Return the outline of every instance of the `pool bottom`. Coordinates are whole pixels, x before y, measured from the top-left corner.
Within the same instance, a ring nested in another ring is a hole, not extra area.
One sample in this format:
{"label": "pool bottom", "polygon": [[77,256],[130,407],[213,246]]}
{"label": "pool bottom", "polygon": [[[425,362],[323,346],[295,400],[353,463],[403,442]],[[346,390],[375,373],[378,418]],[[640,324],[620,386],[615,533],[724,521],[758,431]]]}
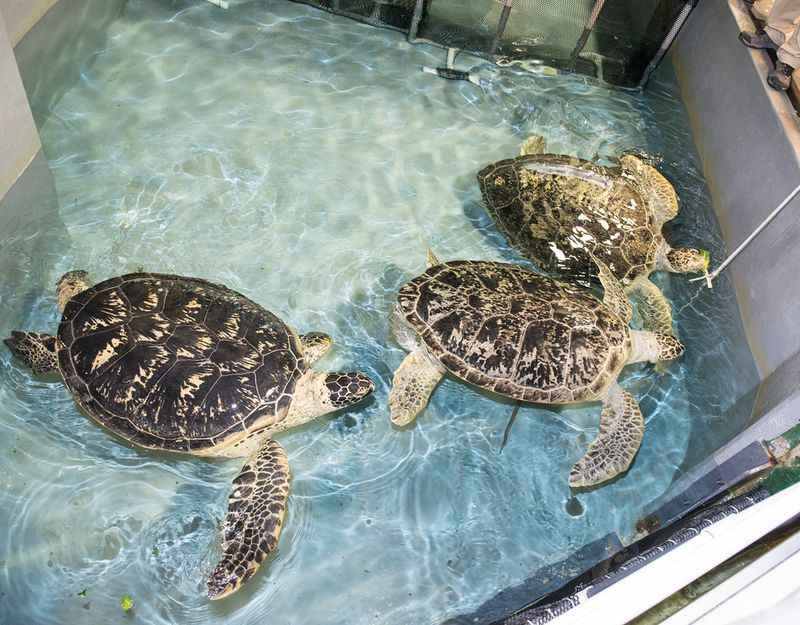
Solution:
{"label": "pool bottom", "polygon": [[443,259],[467,258],[524,262],[501,238],[482,208],[474,174],[486,163],[515,154],[527,135],[543,133],[554,150],[607,161],[628,148],[658,153],[685,204],[669,235],[674,244],[709,247],[717,259],[725,253],[672,77],[667,70],[649,93],[636,95],[599,89],[576,78],[549,79],[480,65],[486,89],[432,79],[417,69],[440,61],[440,50],[406,44],[399,35],[359,25],[288,2],[251,3],[223,13],[201,3],[130,0],[78,84],[60,99],[40,131],[57,189],[58,211],[4,232],[1,262],[14,270],[0,287],[0,329],[54,330],[58,323],[53,284],[68,269],[87,269],[95,281],[137,269],[192,275],[227,284],[267,307],[300,331],[325,330],[337,342],[320,369],[363,368],[379,383],[373,401],[282,436],[295,478],[279,554],[239,593],[218,604],[204,599],[204,580],[216,558],[217,528],[238,463],[186,459],[127,448],[79,413],[60,382],[34,378],[6,353],[0,357],[0,525],[9,528],[0,545],[1,622],[98,623],[120,617],[119,597],[132,595],[136,617],[147,623],[292,623],[436,623],[476,609],[502,588],[519,584],[544,566],[568,560],[581,546],[632,533],[636,521],[684,470],[739,430],[746,414],[728,412],[756,379],[729,284],[724,281],[712,292],[698,291],[679,276],[655,278],[674,303],[676,323],[688,353],[661,377],[642,364],[628,368],[621,383],[639,399],[648,423],[643,446],[628,475],[599,490],[575,494],[566,486],[569,469],[596,434],[600,405],[558,409],[523,407],[502,455],[498,450],[512,405],[447,378],[413,429],[399,432],[390,426],[385,402],[392,375],[405,355],[388,330],[398,286],[423,270],[428,246]]}

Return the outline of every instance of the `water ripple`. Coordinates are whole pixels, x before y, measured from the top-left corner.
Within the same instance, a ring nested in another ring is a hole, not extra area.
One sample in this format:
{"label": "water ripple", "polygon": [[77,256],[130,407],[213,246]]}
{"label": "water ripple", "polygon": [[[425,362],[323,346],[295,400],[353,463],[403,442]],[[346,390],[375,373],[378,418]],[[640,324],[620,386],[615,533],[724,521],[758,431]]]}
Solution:
{"label": "water ripple", "polygon": [[295,476],[280,551],[243,590],[224,602],[210,603],[203,596],[205,577],[218,556],[217,529],[238,463],[181,458],[131,449],[81,415],[59,381],[34,378],[3,350],[0,356],[0,522],[0,623],[110,623],[120,619],[119,597],[133,595],[137,622],[254,624],[264,622],[333,625],[435,623],[478,606],[501,589],[609,532],[628,533],[639,514],[684,470],[739,430],[747,416],[746,394],[757,381],[730,283],[723,276],[713,291],[699,290],[681,277],[661,275],[655,278],[671,299],[687,355],[660,377],[644,366],[629,367],[621,382],[639,398],[648,424],[644,443],[628,475],[601,490],[571,496],[565,477],[597,431],[598,405],[554,410],[523,407],[504,453],[497,451],[511,406],[448,378],[413,428],[399,432],[389,425],[386,402],[393,372],[405,356],[389,334],[388,320],[398,286],[423,269],[428,246],[441,257],[524,261],[508,247],[482,209],[474,174],[487,162],[514,155],[525,136],[544,133],[551,149],[608,162],[623,150],[640,149],[656,156],[681,195],[683,211],[669,230],[673,243],[708,247],[718,262],[725,251],[674,81],[666,67],[645,96],[599,88],[578,77],[541,78],[460,56],[481,75],[485,89],[433,79],[417,68],[441,62],[441,50],[406,44],[402,37],[285,1],[239,3],[226,13],[205,2],[131,0],[91,64],[83,67],[82,80],[59,101],[41,133],[57,187],[59,212],[38,219],[22,216],[2,231],[0,329],[25,328],[54,331],[58,321],[52,284],[67,269],[86,268],[96,280],[140,268],[220,280],[267,306],[302,331],[319,330],[333,334],[337,346],[316,369],[363,369],[377,381],[375,397],[364,405],[280,436]]}

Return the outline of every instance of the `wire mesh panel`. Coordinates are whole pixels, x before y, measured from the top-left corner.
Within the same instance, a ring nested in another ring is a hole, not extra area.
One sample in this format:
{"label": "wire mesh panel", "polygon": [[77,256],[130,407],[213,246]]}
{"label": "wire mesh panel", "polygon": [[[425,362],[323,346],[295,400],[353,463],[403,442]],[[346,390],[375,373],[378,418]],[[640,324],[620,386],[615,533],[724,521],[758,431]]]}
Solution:
{"label": "wire mesh panel", "polygon": [[405,32],[411,42],[426,42],[469,51],[503,63],[533,61],[563,70],[595,76],[615,85],[634,87],[642,84],[660,59],[690,11],[699,0],[295,0],[376,25],[394,28]]}
{"label": "wire mesh panel", "polygon": [[[569,56],[582,31],[591,10],[591,3],[586,0],[520,0],[503,2],[496,0],[431,0],[419,26],[418,37],[469,50],[491,53],[502,57],[515,58],[538,58],[544,56]],[[507,16],[503,25],[504,12]]]}
{"label": "wire mesh panel", "polygon": [[319,8],[378,26],[388,27],[408,33],[410,30],[417,0],[292,0],[305,4],[315,6]]}

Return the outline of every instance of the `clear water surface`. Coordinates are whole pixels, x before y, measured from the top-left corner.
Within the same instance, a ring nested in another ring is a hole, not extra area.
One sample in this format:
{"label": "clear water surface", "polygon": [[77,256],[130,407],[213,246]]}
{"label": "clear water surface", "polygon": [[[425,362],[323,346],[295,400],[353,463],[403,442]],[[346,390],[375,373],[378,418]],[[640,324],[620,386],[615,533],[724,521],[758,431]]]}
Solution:
{"label": "clear water surface", "polygon": [[[216,530],[238,464],[160,455],[126,447],[81,415],[57,379],[36,379],[3,349],[0,358],[0,618],[3,624],[203,623],[297,625],[435,624],[475,609],[498,592],[606,534],[630,535],[636,520],[683,470],[741,429],[744,417],[734,404],[757,380],[730,285],[723,279],[714,291],[700,290],[681,277],[657,276],[674,305],[679,332],[688,345],[686,356],[660,378],[644,364],[626,369],[622,383],[639,398],[648,424],[644,444],[629,474],[602,489],[576,495],[584,511],[568,510],[567,473],[596,432],[600,406],[521,410],[505,451],[497,453],[510,406],[449,378],[442,384],[413,430],[397,431],[389,424],[386,400],[393,371],[405,356],[387,330],[397,287],[424,269],[428,245],[442,258],[518,260],[483,212],[474,175],[487,162],[514,155],[529,133],[545,134],[552,150],[607,160],[625,148],[657,154],[682,197],[682,214],[670,227],[672,243],[708,246],[718,262],[725,254],[674,80],[666,66],[645,95],[607,90],[575,77],[545,78],[481,65],[486,89],[434,79],[417,68],[442,60],[440,49],[408,46],[403,37],[285,1],[240,3],[226,12],[200,1],[131,0],[75,86],[58,102],[40,132],[57,190],[58,208],[27,222],[22,215],[1,236],[0,331],[23,328],[54,331],[58,322],[53,285],[62,272],[83,267],[97,280],[138,269],[194,275],[225,283],[268,307],[300,330],[325,330],[336,338],[335,351],[316,368],[361,368],[378,381],[374,400],[281,437],[296,476],[278,556],[235,597],[213,604],[204,598],[204,579],[216,556]],[[134,597],[135,612],[124,618],[118,602],[125,593]]]}

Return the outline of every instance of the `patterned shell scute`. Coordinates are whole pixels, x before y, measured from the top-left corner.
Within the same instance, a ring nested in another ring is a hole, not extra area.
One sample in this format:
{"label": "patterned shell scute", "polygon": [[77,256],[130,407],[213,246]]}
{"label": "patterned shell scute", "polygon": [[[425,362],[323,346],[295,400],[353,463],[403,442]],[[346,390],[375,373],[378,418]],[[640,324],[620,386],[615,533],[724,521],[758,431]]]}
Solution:
{"label": "patterned shell scute", "polygon": [[566,403],[593,399],[614,380],[626,362],[630,344],[628,325],[587,291],[579,287],[559,282],[511,264],[476,261],[453,261],[433,267],[401,288],[398,297],[398,311],[420,335],[430,352],[453,374],[480,387],[524,401],[552,403]]}
{"label": "patterned shell scute", "polygon": [[122,437],[143,446],[178,451],[189,451],[213,447],[252,428],[253,424],[268,425],[282,418],[290,404],[296,381],[306,369],[297,337],[274,315],[233,290],[203,280],[170,275],[138,273],[107,280],[75,296],[66,306],[58,334],[60,342],[59,363],[67,386],[87,413]]}
{"label": "patterned shell scute", "polygon": [[487,166],[478,175],[487,210],[509,240],[542,268],[573,275],[593,269],[591,253],[607,264],[618,279],[625,283],[653,270],[657,253],[664,240],[652,213],[634,181],[622,175],[621,169],[604,167],[575,158],[555,155],[529,155],[506,160]]}

